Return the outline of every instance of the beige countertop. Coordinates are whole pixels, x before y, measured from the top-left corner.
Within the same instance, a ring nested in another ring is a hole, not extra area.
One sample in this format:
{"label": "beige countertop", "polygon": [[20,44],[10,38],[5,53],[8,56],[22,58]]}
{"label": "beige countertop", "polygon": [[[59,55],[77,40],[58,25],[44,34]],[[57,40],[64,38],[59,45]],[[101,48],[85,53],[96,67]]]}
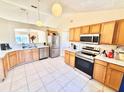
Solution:
{"label": "beige countertop", "polygon": [[76,53],[76,52],[80,51],[82,51],[78,49],[66,48],[65,50]]}
{"label": "beige countertop", "polygon": [[110,63],[115,64],[120,66],[124,66],[124,61],[112,58],[105,57],[100,55],[96,56],[95,59],[97,59]]}
{"label": "beige countertop", "polygon": [[[17,49],[13,49],[2,51],[0,51],[0,59],[4,58],[4,57],[7,53],[16,51],[23,50],[36,49],[34,48],[24,48],[26,49],[20,48],[15,48]],[[36,48],[41,48],[48,47],[50,46],[39,46]]]}

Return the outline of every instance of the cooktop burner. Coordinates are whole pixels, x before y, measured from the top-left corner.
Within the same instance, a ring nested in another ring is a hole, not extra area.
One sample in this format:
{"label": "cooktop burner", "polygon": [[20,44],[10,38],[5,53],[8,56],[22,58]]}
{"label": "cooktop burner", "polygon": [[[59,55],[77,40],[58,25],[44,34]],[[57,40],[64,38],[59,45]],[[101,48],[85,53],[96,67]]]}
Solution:
{"label": "cooktop burner", "polygon": [[95,57],[97,55],[93,54],[84,52],[81,52],[81,54],[85,54],[86,55]]}

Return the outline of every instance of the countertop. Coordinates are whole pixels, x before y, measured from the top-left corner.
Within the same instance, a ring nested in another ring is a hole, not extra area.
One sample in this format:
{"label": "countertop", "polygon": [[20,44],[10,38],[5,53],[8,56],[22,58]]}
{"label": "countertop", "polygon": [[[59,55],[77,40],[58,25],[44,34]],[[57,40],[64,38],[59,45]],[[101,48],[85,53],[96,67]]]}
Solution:
{"label": "countertop", "polygon": [[94,58],[96,59],[104,61],[110,63],[115,64],[120,66],[124,66],[124,61],[118,59],[110,58],[99,55],[98,55]]}
{"label": "countertop", "polygon": [[[0,51],[0,59],[4,58],[4,57],[7,53],[16,51],[23,50],[36,49],[34,48],[24,48],[26,49],[22,48],[15,48],[17,49],[13,49],[2,51]],[[35,48],[41,48],[48,47],[50,46],[39,46]]]}
{"label": "countertop", "polygon": [[[94,58],[97,59],[110,63],[115,64],[120,66],[124,66],[124,61],[118,59],[112,58],[104,57],[100,55],[98,55]],[[66,48],[65,50],[76,53],[77,52],[82,50],[76,49],[75,50],[70,48]]]}
{"label": "countertop", "polygon": [[77,52],[82,50],[77,49],[67,48],[63,49],[65,50],[76,53]]}

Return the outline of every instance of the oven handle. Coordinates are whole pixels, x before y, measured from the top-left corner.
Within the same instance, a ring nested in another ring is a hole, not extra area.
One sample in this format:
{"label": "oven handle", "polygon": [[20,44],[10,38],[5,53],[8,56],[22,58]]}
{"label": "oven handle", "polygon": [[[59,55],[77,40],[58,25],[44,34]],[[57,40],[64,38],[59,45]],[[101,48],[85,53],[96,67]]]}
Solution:
{"label": "oven handle", "polygon": [[76,57],[81,59],[91,62],[89,63],[94,63],[94,60],[86,58],[87,57],[81,57],[77,55],[76,56]]}

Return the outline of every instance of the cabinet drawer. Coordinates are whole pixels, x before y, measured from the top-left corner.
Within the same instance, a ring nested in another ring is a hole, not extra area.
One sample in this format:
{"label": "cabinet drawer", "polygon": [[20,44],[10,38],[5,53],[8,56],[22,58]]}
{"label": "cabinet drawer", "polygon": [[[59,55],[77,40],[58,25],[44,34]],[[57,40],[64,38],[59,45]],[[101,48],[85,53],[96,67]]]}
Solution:
{"label": "cabinet drawer", "polygon": [[124,73],[124,67],[112,64],[109,64],[108,68],[114,69],[120,71]]}
{"label": "cabinet drawer", "polygon": [[98,64],[105,66],[109,65],[107,64],[109,63],[99,60],[95,60],[95,63]]}

